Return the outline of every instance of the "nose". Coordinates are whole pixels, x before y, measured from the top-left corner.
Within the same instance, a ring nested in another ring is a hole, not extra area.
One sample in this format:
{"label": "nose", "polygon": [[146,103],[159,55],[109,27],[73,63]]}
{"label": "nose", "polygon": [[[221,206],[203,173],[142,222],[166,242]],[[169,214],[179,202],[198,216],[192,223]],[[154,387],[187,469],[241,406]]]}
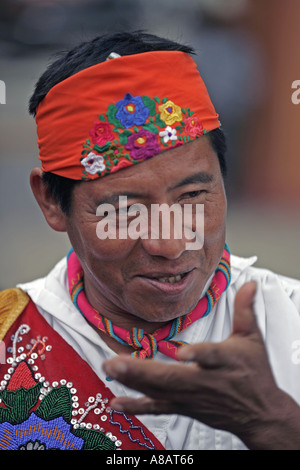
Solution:
{"label": "nose", "polygon": [[141,242],[143,247],[147,253],[153,256],[159,256],[163,257],[167,259],[174,260],[179,258],[185,250],[185,239],[154,239],[148,238],[150,239],[142,239]]}

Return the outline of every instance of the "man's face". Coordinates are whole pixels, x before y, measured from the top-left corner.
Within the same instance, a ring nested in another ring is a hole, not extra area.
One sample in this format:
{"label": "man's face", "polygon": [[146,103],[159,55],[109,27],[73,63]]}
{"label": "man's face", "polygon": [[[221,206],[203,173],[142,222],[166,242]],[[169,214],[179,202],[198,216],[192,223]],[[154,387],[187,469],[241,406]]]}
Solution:
{"label": "man's face", "polygon": [[[110,319],[122,318],[141,319],[150,322],[166,322],[191,311],[197,303],[205,285],[217,266],[223,251],[225,240],[226,199],[222,177],[217,156],[212,148],[208,137],[205,136],[197,140],[105,177],[76,186],[73,193],[72,212],[67,221],[67,231],[73,247],[81,262],[84,272],[85,291],[90,303],[104,315],[108,315]],[[128,206],[139,203],[147,207],[150,213],[152,204],[181,204],[204,204],[204,246],[200,249],[194,250],[186,249],[186,239],[177,239],[171,234],[170,239],[99,239],[96,231],[100,218],[96,214],[99,204],[103,202],[111,203],[118,209],[119,196],[127,196]]]}

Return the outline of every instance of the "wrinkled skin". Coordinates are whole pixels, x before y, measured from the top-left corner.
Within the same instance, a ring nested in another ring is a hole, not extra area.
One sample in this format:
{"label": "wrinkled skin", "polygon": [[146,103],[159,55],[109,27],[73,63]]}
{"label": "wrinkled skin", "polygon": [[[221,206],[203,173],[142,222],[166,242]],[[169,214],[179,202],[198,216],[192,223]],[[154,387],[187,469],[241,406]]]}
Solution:
{"label": "wrinkled skin", "polygon": [[[167,322],[190,311],[197,303],[210,277],[214,273],[223,251],[225,239],[226,197],[218,159],[206,136],[196,141],[182,146],[104,178],[76,186],[73,195],[72,212],[68,215],[62,212],[57,202],[50,194],[42,182],[42,169],[34,169],[31,174],[31,187],[50,227],[57,231],[66,231],[84,270],[85,293],[91,305],[117,325],[128,329],[138,327],[152,333]],[[237,297],[233,333],[227,340],[218,344],[198,344],[183,348],[179,354],[180,362],[173,365],[148,361],[138,361],[130,357],[130,348],[99,332],[104,341],[121,356],[104,365],[106,372],[125,384],[144,393],[146,397],[136,401],[129,398],[117,398],[111,405],[130,413],[181,413],[214,427],[230,431],[240,437],[249,448],[300,449],[299,407],[285,394],[277,388],[273,378],[264,344],[256,324],[252,307],[254,286],[243,286]],[[152,204],[205,204],[205,235],[203,249],[187,251],[184,239],[99,240],[96,233],[99,218],[95,213],[102,200],[113,202],[116,196],[132,193],[128,199],[130,204],[142,203],[148,207]],[[189,283],[178,293],[165,292],[162,283],[153,282],[153,276],[173,275],[189,271]]]}
{"label": "wrinkled skin", "polygon": [[228,431],[238,436],[249,449],[300,450],[300,408],[287,394],[278,389],[273,378],[262,336],[257,325],[252,305],[256,287],[254,283],[247,283],[241,288],[236,297],[233,330],[231,336],[220,344],[205,343],[182,347],[179,354],[180,363],[172,365],[150,361],[141,361],[123,355],[104,364],[105,372],[122,383],[145,394],[143,398],[135,399],[124,397],[112,399],[111,406],[117,410],[132,414],[143,414],[178,413],[192,417],[212,427]]}

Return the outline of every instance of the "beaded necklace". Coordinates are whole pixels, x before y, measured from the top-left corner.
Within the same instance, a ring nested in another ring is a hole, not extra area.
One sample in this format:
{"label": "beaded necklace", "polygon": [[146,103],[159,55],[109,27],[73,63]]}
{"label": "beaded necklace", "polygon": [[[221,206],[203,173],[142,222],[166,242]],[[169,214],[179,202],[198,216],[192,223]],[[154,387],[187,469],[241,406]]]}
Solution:
{"label": "beaded necklace", "polygon": [[194,309],[189,313],[175,319],[152,334],[147,333],[143,328],[132,328],[129,330],[113,325],[111,321],[104,316],[90,305],[86,297],[84,290],[83,270],[79,261],[73,249],[68,253],[67,264],[68,278],[70,295],[74,304],[84,317],[101,331],[105,333],[116,340],[121,344],[131,346],[135,350],[132,355],[138,358],[153,358],[157,351],[175,359],[178,348],[186,343],[182,341],[172,340],[176,335],[197,320],[206,316],[210,313],[223,292],[228,288],[231,279],[230,252],[226,243],[223,254],[209,287]]}

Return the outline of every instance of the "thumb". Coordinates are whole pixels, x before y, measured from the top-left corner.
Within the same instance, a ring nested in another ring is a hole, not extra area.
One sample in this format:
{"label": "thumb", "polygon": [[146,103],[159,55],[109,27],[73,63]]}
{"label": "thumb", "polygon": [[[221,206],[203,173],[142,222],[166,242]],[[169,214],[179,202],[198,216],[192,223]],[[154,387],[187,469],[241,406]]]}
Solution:
{"label": "thumb", "polygon": [[239,290],[236,295],[235,302],[234,314],[233,323],[233,334],[243,335],[247,335],[257,330],[257,326],[256,319],[253,306],[257,287],[255,282],[251,281],[244,284]]}

